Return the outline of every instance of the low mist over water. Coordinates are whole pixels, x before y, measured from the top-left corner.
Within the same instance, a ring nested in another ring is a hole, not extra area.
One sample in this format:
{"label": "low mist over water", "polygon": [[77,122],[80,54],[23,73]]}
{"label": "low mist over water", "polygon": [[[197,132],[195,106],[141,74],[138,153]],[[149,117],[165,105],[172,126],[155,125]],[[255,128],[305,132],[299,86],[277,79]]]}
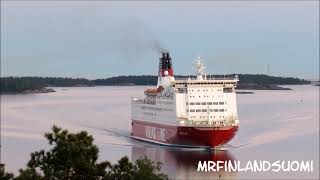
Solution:
{"label": "low mist over water", "polygon": [[[234,139],[226,146],[227,150],[212,152],[201,150],[182,149],[163,147],[137,141],[130,138],[131,126],[130,98],[134,96],[142,96],[145,87],[132,86],[128,87],[87,87],[55,88],[56,92],[44,94],[1,95],[1,161],[6,164],[6,170],[17,173],[19,168],[25,167],[27,162],[30,158],[30,153],[37,150],[50,147],[44,137],[44,132],[49,132],[54,124],[70,131],[87,130],[95,139],[95,143],[100,147],[100,160],[109,160],[114,162],[126,155],[133,160],[145,155],[156,161],[163,162],[162,171],[175,179],[198,179],[229,178],[233,179],[264,178],[319,178],[319,87],[308,85],[299,86],[285,86],[294,89],[290,91],[253,91],[255,94],[237,94],[240,128]],[[252,160],[263,160],[274,161],[278,160],[303,161],[313,160],[314,168],[313,172],[261,172],[257,173],[251,172],[196,172],[198,161],[218,160],[237,160],[245,162]]]}

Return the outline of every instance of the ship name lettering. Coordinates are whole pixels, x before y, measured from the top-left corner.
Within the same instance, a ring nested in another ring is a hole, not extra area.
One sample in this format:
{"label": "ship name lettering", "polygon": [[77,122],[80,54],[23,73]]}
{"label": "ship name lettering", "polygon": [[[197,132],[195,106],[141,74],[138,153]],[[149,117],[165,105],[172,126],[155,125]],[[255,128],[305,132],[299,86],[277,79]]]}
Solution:
{"label": "ship name lettering", "polygon": [[155,140],[160,141],[165,141],[165,130],[164,128],[160,128],[149,126],[145,126],[145,134],[146,138]]}

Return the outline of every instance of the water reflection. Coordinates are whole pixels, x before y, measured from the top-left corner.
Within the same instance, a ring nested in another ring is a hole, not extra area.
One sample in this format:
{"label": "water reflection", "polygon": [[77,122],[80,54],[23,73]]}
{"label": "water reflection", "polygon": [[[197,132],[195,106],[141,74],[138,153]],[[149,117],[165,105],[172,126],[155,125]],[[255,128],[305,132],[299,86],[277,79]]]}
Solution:
{"label": "water reflection", "polygon": [[197,172],[197,166],[199,161],[222,161],[235,160],[231,153],[227,151],[219,151],[197,150],[173,148],[158,146],[146,146],[148,147],[140,146],[133,146],[132,149],[132,160],[135,160],[146,155],[147,157],[156,162],[162,162],[162,167],[161,171],[169,176],[170,179],[237,179],[237,172],[228,172],[221,170],[218,172]]}

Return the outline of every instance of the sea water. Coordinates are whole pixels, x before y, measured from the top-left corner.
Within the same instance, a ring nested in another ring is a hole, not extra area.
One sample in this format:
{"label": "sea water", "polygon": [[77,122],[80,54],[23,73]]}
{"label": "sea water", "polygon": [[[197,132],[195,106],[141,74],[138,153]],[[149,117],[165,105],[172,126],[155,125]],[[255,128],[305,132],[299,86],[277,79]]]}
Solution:
{"label": "sea water", "polygon": [[[145,155],[155,161],[162,162],[162,172],[168,174],[171,179],[215,179],[222,178],[235,179],[266,178],[270,179],[293,178],[304,179],[308,178],[315,179],[319,178],[319,87],[308,85],[299,85],[295,86],[285,86],[294,89],[289,91],[285,90],[274,91],[270,90],[253,90],[254,94],[237,94],[237,102],[240,127],[235,138],[226,145],[224,149],[212,151],[200,149],[187,149],[171,148],[137,141],[130,138],[131,128],[130,113],[130,98],[136,96],[143,96],[143,91],[146,87],[141,86],[97,87],[57,87],[55,93],[36,94],[1,95],[1,162],[6,164],[6,170],[17,173],[19,168],[24,168],[30,157],[30,153],[42,149],[49,149],[50,147],[44,137],[44,132],[50,132],[52,126],[56,125],[74,132],[85,130],[92,134],[95,139],[94,143],[98,145],[100,152],[99,161],[108,160],[114,163],[122,157],[127,155],[132,161]],[[240,171],[231,172],[222,170],[218,172],[198,172],[197,168],[199,161],[236,161],[243,164],[252,161],[266,161],[270,162],[281,161],[313,161],[313,172],[289,172],[281,171],[277,172],[269,171],[264,172]]]}

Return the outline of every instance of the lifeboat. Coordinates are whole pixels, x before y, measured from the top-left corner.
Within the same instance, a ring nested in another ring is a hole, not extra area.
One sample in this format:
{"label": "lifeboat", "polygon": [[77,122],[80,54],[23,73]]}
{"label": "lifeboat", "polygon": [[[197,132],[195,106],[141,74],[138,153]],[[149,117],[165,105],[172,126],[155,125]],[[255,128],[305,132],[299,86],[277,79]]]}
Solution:
{"label": "lifeboat", "polygon": [[159,93],[160,93],[165,89],[161,86],[160,86],[156,88],[149,88],[144,91],[144,94],[148,96],[155,96]]}

